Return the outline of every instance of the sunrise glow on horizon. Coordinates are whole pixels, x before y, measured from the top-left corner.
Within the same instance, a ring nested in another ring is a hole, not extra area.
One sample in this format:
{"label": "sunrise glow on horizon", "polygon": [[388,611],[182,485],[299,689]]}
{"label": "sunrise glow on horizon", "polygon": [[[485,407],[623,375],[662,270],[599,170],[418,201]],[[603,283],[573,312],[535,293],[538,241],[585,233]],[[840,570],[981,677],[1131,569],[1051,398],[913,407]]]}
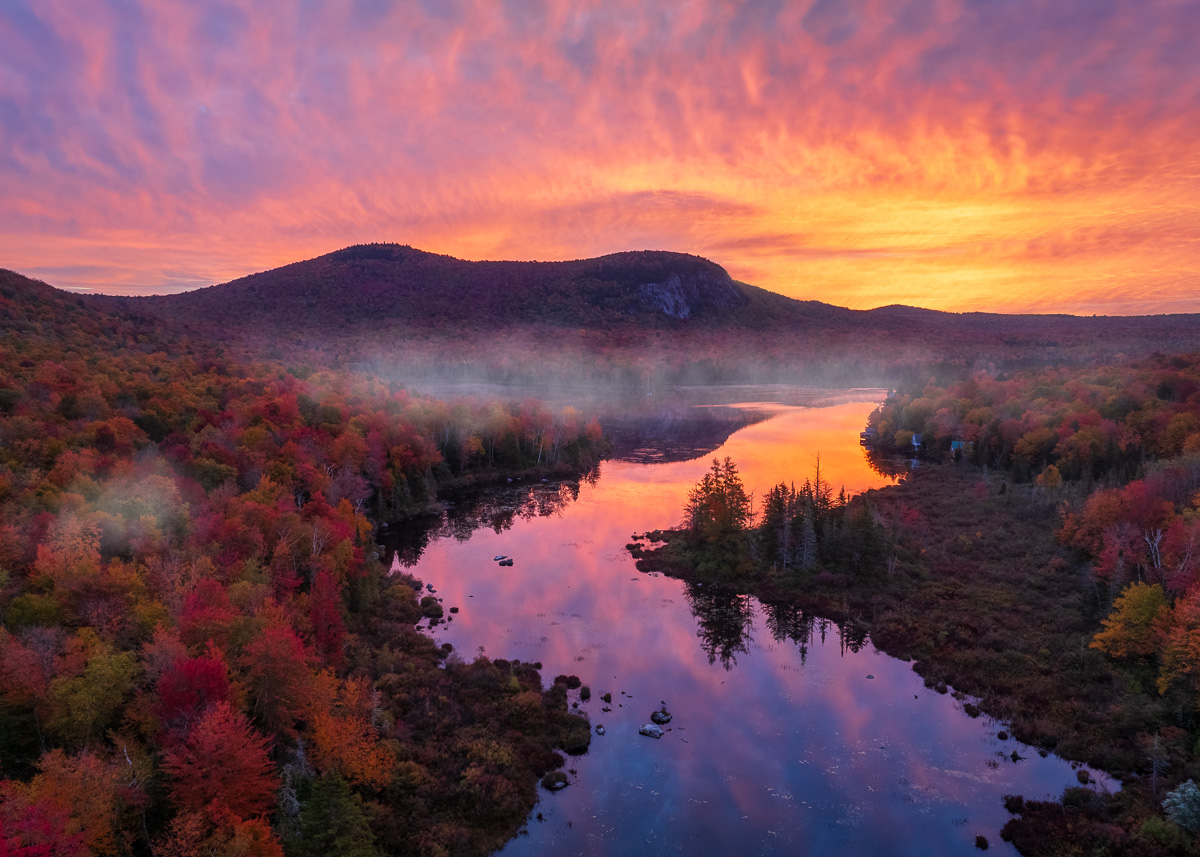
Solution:
{"label": "sunrise glow on horizon", "polygon": [[1200,310],[1200,5],[1172,0],[1017,0],[991,3],[966,0],[639,3],[521,2],[206,3],[14,1],[0,9],[0,265],[64,288],[132,294],[172,292],[209,285],[361,243],[392,241],[468,259],[574,259],[627,250],[664,249],[701,255],[723,265],[735,279],[793,296],[861,309],[899,303],[959,311],[1143,314]]}

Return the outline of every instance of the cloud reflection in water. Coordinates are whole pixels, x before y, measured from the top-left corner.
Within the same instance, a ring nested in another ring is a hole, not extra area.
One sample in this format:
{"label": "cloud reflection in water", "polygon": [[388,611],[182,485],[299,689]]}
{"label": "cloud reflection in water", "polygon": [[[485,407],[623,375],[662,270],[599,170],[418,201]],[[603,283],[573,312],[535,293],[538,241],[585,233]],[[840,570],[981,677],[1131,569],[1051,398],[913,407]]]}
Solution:
{"label": "cloud reflection in water", "polygon": [[[509,530],[479,529],[466,540],[434,540],[414,570],[462,613],[436,634],[468,658],[482,645],[490,656],[543,662],[545,676],[576,673],[594,692],[585,710],[607,729],[584,758],[570,760],[578,772],[571,789],[545,798],[538,808],[546,818],[506,847],[504,854],[846,854],[931,855],[972,853],[977,832],[1005,850],[997,835],[1007,816],[999,801],[1005,793],[1056,794],[1076,779],[1067,763],[1022,749],[1028,759],[1014,764],[1007,756],[1017,744],[994,737],[1000,726],[966,717],[952,698],[928,690],[907,664],[843,639],[835,625],[746,599],[686,587],[676,580],[638,573],[624,548],[631,534],[676,523],[687,491],[708,467],[708,459],[666,464],[604,463],[599,479],[547,517],[517,518]],[[713,454],[737,460],[748,485],[761,492],[777,479],[805,479],[819,451],[823,477],[854,492],[888,481],[868,466],[856,438],[873,402],[817,408],[777,408],[775,417],[740,430]],[[659,742],[636,734],[662,699],[676,716]],[[513,568],[499,568],[491,559],[498,553],[516,558]],[[605,691],[613,694],[612,711],[602,712]]]}

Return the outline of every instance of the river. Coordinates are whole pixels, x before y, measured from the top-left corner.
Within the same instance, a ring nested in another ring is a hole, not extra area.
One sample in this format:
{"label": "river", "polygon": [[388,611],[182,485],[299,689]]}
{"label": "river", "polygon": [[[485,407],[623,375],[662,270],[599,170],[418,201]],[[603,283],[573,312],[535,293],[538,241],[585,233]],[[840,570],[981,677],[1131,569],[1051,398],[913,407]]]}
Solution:
{"label": "river", "polygon": [[[853,493],[893,481],[869,465],[857,437],[883,391],[819,391],[779,388],[692,390],[661,404],[639,402],[632,418],[611,417],[620,458],[603,463],[596,477],[577,484],[517,483],[455,508],[443,520],[410,525],[401,536],[412,571],[459,613],[432,633],[467,659],[476,654],[541,662],[547,682],[557,674],[577,674],[593,694],[581,707],[603,731],[585,756],[569,758],[570,786],[558,793],[545,793],[523,833],[502,849],[502,855],[760,855],[781,854],[963,855],[975,853],[975,836],[986,836],[994,853],[1016,854],[998,835],[1007,818],[1002,795],[1056,796],[1079,781],[1071,764],[999,735],[1004,724],[966,716],[961,701],[926,688],[909,664],[876,651],[869,641],[846,639],[835,625],[734,594],[708,592],[668,578],[638,572],[625,547],[633,534],[678,524],[686,495],[716,457],[734,459],[748,488],[760,495],[777,481],[810,478],[819,457],[822,479]],[[637,734],[664,701],[674,716],[661,740]],[[512,556],[515,565],[501,568],[493,556]],[[1101,776],[1100,788],[1117,786]]]}

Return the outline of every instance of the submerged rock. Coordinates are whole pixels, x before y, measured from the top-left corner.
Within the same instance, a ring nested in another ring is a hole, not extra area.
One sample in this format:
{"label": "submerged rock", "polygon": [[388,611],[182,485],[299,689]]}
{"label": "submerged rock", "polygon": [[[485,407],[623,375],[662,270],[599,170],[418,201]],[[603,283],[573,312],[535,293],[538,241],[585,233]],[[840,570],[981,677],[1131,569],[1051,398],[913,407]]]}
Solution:
{"label": "submerged rock", "polygon": [[498,564],[501,566],[505,566],[510,567],[514,565],[514,560],[511,558],[505,558],[507,559],[500,560]]}
{"label": "submerged rock", "polygon": [[663,729],[658,725],[654,723],[643,724],[639,729],[639,734],[657,739],[661,739],[664,733]]}
{"label": "submerged rock", "polygon": [[558,770],[546,774],[541,781],[543,787],[550,791],[556,791],[566,787],[570,783],[565,772]]}
{"label": "submerged rock", "polygon": [[664,725],[670,722],[673,716],[664,708],[654,711],[651,715],[651,719],[654,724],[660,725]]}
{"label": "submerged rock", "polygon": [[506,555],[498,555],[494,556],[494,561],[498,562],[508,558],[507,557]]}
{"label": "submerged rock", "polygon": [[595,730],[597,735],[601,736],[605,734],[606,730],[603,724],[598,724]]}

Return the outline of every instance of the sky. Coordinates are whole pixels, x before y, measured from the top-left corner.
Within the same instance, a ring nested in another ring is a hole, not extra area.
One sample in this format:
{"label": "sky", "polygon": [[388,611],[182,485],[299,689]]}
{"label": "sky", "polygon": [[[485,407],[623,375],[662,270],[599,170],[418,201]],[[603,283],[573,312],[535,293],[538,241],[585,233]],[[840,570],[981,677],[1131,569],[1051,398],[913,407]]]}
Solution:
{"label": "sky", "polygon": [[741,280],[792,296],[859,308],[901,303],[940,309],[1117,314],[1200,312],[1200,2],[1175,0],[804,0],[797,2],[647,2],[299,0],[0,0],[0,265],[66,288],[133,294],[165,293],[208,285],[360,243],[395,242],[468,259],[573,259],[637,249],[675,250],[711,258]]}

